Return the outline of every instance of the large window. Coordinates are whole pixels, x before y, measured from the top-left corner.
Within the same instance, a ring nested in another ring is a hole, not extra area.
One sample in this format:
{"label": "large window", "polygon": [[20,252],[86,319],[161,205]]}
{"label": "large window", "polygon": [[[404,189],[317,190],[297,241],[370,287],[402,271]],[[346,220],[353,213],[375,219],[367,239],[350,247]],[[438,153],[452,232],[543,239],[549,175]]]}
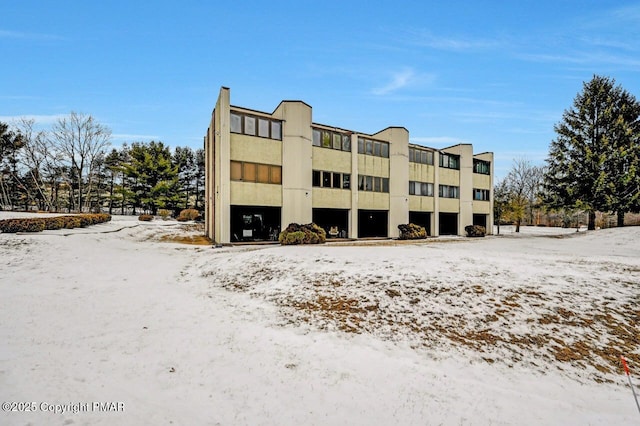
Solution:
{"label": "large window", "polygon": [[473,190],[474,194],[474,200],[483,201],[490,201],[490,190],[484,189],[478,189],[474,188]]}
{"label": "large window", "polygon": [[389,178],[362,175],[358,175],[358,189],[362,191],[378,192],[389,193]]}
{"label": "large window", "polygon": [[350,174],[333,172],[326,171],[322,171],[312,170],[312,185],[315,187],[319,187],[341,189],[350,189]]}
{"label": "large window", "polygon": [[490,162],[481,160],[474,159],[473,162],[473,169],[474,173],[481,174],[489,175],[490,173]]}
{"label": "large window", "polygon": [[326,130],[325,129],[313,128],[312,131],[312,142],[313,146],[345,151],[351,151],[351,136],[348,134]]}
{"label": "large window", "polygon": [[439,163],[440,167],[454,169],[460,170],[460,156],[451,154],[440,153],[439,159]]}
{"label": "large window", "polygon": [[237,112],[230,112],[230,129],[232,133],[244,134],[254,136],[279,140],[282,139],[281,125],[282,125],[281,121],[271,119]]}
{"label": "large window", "polygon": [[433,152],[431,151],[414,148],[409,148],[409,161],[422,164],[433,165]]}
{"label": "large window", "polygon": [[389,158],[389,145],[387,142],[377,141],[360,137],[358,139],[358,153],[368,155],[376,156],[385,158]]}
{"label": "large window", "polygon": [[455,186],[444,185],[440,185],[439,188],[439,197],[444,198],[459,198],[459,187]]}
{"label": "large window", "polygon": [[231,161],[230,168],[230,179],[234,181],[255,182],[260,183],[281,184],[281,166],[262,164],[247,162]]}
{"label": "large window", "polygon": [[434,187],[432,183],[419,182],[415,181],[409,181],[409,194],[412,195],[429,196],[433,196]]}

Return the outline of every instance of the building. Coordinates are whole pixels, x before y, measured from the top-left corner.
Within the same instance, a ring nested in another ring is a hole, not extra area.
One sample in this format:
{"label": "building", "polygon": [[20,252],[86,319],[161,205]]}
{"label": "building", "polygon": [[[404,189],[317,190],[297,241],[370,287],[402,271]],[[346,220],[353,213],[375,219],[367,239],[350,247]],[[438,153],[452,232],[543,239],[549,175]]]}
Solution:
{"label": "building", "polygon": [[389,127],[375,134],[366,134],[316,123],[312,119],[312,107],[301,101],[282,101],[271,114],[230,105],[230,89],[222,87],[205,138],[206,172],[206,198],[205,219],[207,236],[219,244],[241,241],[277,239],[278,232],[290,223],[315,223],[327,229],[329,237],[398,237],[397,225],[411,222],[425,226],[430,236],[445,235],[463,235],[465,225],[479,224],[491,231],[493,220],[493,153],[473,154],[471,144],[461,144],[438,150],[409,143],[409,131],[402,127]]}

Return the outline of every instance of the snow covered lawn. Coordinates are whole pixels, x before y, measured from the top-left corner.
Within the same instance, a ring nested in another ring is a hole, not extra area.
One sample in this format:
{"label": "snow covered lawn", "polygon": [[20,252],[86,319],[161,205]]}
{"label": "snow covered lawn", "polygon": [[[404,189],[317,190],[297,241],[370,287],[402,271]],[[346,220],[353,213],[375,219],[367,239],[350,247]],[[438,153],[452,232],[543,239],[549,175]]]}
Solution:
{"label": "snow covered lawn", "polygon": [[[30,235],[0,234],[0,400],[12,402],[37,402],[37,412],[0,412],[0,424],[319,424],[499,424],[637,424],[640,417],[617,359],[620,353],[627,355],[636,383],[640,383],[640,299],[640,227],[577,233],[523,228],[522,236],[507,232],[501,237],[394,244],[331,244],[308,247],[252,246],[216,248],[170,241],[197,242],[195,226],[160,221],[140,224],[135,217],[114,217],[114,221],[71,232],[55,231]],[[89,402],[89,409],[78,413],[43,412],[43,403],[68,407]],[[123,402],[124,410],[109,412],[91,409],[93,402]]]}

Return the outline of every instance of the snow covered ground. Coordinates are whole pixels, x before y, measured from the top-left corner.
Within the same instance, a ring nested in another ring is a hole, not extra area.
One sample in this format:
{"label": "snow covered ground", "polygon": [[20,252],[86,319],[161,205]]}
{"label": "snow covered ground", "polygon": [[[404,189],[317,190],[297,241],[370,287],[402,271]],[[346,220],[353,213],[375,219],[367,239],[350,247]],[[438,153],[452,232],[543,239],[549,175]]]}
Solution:
{"label": "snow covered ground", "polygon": [[[304,247],[246,246],[220,248],[174,243],[198,234],[194,226],[169,221],[137,222],[135,217],[114,217],[114,221],[84,229],[21,235],[0,234],[0,399],[4,402],[35,402],[36,412],[1,412],[0,424],[206,424],[323,425],[346,424],[613,425],[638,424],[640,417],[617,357],[624,352],[640,384],[640,308],[640,227],[591,232],[523,227],[520,235],[502,227],[503,236],[480,239],[453,238],[416,243],[399,242],[330,244]],[[102,412],[94,402],[115,402],[114,411]]]}

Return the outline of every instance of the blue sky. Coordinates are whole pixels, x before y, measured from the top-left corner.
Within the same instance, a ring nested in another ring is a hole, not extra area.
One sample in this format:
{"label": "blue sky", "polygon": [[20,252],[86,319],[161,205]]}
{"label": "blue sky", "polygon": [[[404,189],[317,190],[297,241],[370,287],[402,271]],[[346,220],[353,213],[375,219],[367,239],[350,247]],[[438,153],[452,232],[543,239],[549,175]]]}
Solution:
{"label": "blue sky", "polygon": [[474,144],[474,152],[494,151],[497,178],[506,174],[514,158],[526,158],[541,165],[554,135],[553,128],[585,82],[595,74],[610,76],[630,92],[640,97],[640,2],[564,1],[452,1],[448,2],[368,1],[170,1],[19,1],[3,3],[0,27],[0,121],[8,122],[14,117],[29,116],[45,126],[71,111],[91,114],[113,130],[113,143],[160,140],[172,146],[200,148],[220,86],[231,87],[231,104],[271,112],[282,99],[301,99],[313,107],[313,121],[371,134],[389,126],[406,126],[412,142],[439,148],[462,142]]}

